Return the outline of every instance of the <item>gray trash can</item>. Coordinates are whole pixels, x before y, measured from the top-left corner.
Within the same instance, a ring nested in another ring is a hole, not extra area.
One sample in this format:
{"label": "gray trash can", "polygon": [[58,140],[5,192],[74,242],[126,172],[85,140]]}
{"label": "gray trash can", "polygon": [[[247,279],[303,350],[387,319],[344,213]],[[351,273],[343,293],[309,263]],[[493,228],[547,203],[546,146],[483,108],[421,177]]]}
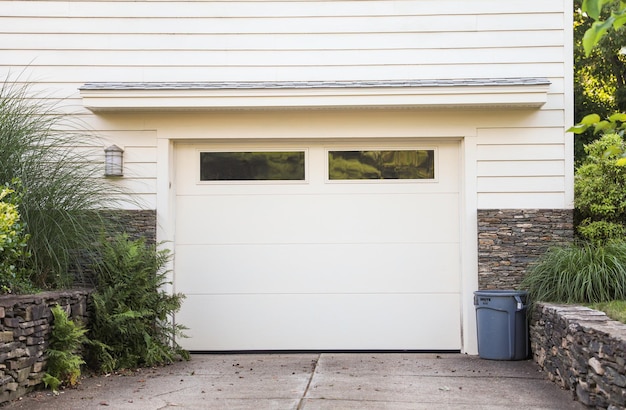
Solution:
{"label": "gray trash can", "polygon": [[474,291],[474,303],[476,311],[479,356],[484,359],[499,360],[522,360],[527,358],[529,354],[529,344],[527,314],[527,301],[528,295],[527,291],[504,290]]}

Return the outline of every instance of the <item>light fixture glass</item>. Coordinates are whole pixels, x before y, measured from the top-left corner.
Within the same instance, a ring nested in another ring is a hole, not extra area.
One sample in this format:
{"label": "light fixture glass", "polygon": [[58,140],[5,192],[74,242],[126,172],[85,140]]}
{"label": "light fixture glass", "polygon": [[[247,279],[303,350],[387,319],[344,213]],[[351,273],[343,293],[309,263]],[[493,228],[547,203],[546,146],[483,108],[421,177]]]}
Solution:
{"label": "light fixture glass", "polygon": [[105,176],[123,176],[123,150],[119,147],[115,145],[111,145],[105,149]]}

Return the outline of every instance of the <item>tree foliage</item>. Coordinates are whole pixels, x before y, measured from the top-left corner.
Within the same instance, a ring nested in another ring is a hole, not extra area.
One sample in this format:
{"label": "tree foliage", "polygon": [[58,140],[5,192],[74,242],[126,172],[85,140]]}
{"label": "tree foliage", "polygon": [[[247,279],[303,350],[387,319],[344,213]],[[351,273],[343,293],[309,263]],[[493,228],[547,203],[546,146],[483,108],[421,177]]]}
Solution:
{"label": "tree foliage", "polygon": [[626,229],[626,167],[618,165],[617,160],[626,146],[621,136],[617,134],[604,134],[601,138],[589,144],[585,148],[588,154],[584,163],[577,170],[575,177],[575,205],[581,220],[578,226],[578,232],[583,238],[596,243],[602,243],[614,239],[623,239]]}
{"label": "tree foliage", "polygon": [[[604,118],[618,111],[626,111],[626,59],[621,50],[626,43],[624,39],[626,30],[622,27],[605,31],[598,36],[594,46],[589,48],[589,41],[584,39],[589,37],[593,26],[597,21],[611,16],[612,10],[616,10],[620,5],[620,1],[590,1],[574,0],[574,88],[575,102],[574,109],[575,121],[579,122],[588,114],[595,113]],[[579,165],[585,155],[583,146],[598,138],[596,134],[589,131],[578,135],[575,140],[575,157]]]}
{"label": "tree foliage", "polygon": [[[582,11],[595,21],[592,24],[586,31],[582,39],[585,52],[589,55],[591,51],[612,29],[616,31],[626,24],[626,1],[622,0],[618,2],[614,0],[583,0],[582,7]],[[609,14],[605,14],[603,9],[609,4]]]}

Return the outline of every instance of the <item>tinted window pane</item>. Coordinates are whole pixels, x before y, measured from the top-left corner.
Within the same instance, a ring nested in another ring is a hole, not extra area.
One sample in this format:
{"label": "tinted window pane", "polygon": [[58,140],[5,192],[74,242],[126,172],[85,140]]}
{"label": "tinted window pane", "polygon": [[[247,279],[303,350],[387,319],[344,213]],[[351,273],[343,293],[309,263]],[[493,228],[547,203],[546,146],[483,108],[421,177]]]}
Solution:
{"label": "tinted window pane", "polygon": [[329,180],[336,180],[410,179],[434,179],[434,150],[395,150],[381,151],[329,151]]}
{"label": "tinted window pane", "polygon": [[200,181],[240,181],[263,180],[305,180],[304,152],[200,152],[201,165],[200,170]]}

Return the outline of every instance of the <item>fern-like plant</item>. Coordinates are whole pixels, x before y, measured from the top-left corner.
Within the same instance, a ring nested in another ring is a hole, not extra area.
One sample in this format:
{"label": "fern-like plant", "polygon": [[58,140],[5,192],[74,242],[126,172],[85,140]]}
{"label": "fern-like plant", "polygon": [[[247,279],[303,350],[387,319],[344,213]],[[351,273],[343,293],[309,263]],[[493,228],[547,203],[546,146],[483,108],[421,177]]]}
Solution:
{"label": "fern-like plant", "polygon": [[162,287],[167,283],[165,266],[171,254],[165,250],[157,250],[156,246],[146,244],[143,239],[132,240],[126,235],[121,235],[111,240],[103,240],[103,251],[101,259],[94,267],[98,279],[97,290],[91,296],[91,341],[89,360],[92,367],[103,372],[110,372],[116,369],[158,365],[172,362],[179,357],[187,358],[189,354],[176,343],[176,337],[183,337],[183,326],[172,324],[172,315],[179,310],[183,298],[182,294],[167,294]]}
{"label": "fern-like plant", "polygon": [[57,305],[51,308],[54,320],[53,322],[49,346],[46,351],[47,358],[47,372],[43,379],[45,385],[56,392],[62,386],[66,386],[70,387],[78,384],[81,373],[81,367],[85,362],[80,354],[83,345],[87,340],[86,334],[87,330],[84,326],[69,319],[64,309]]}

